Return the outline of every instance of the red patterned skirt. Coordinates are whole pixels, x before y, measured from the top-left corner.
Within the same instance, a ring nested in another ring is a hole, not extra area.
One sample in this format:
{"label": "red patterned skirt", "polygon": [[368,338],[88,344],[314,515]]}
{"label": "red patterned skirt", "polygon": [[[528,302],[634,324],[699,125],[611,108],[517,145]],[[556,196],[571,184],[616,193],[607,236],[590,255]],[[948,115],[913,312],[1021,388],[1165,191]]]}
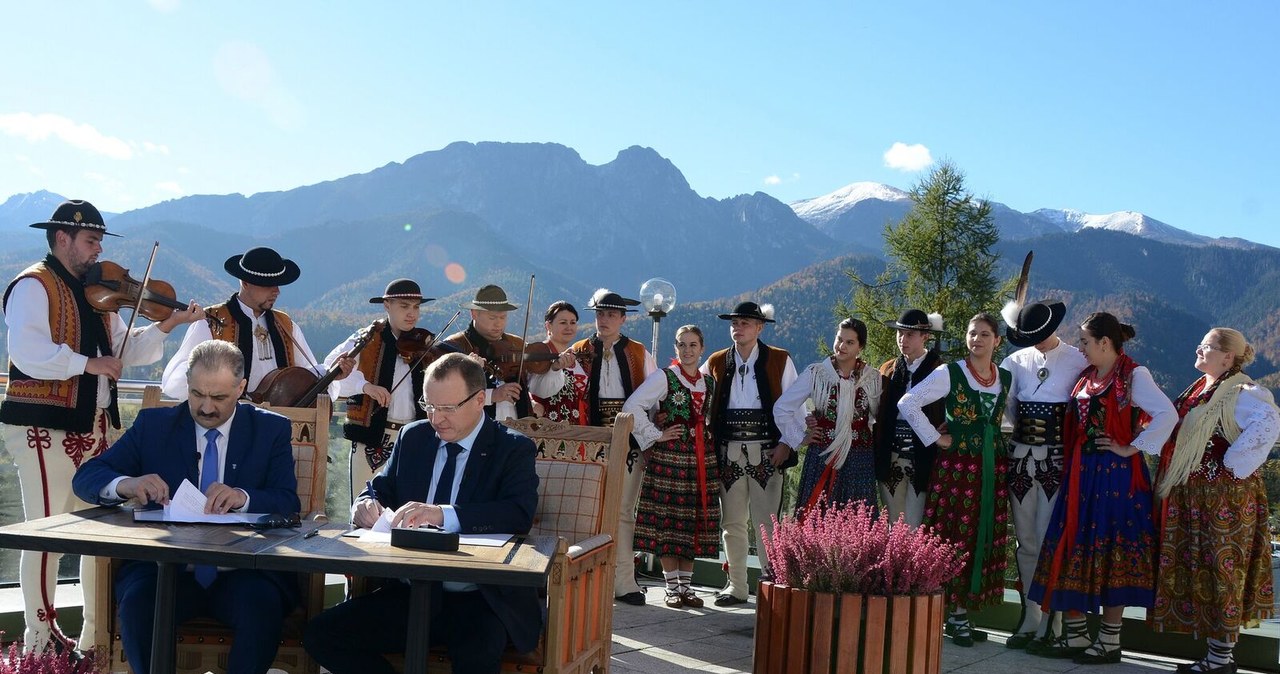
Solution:
{"label": "red patterned skirt", "polygon": [[[703,463],[701,481],[696,447],[688,440],[667,443],[657,442],[649,449],[637,513],[634,543],[634,549],[662,556],[673,556],[691,560],[697,557],[714,557],[719,554],[720,536],[719,470],[715,455],[709,444]],[[700,483],[704,486],[700,493]]]}
{"label": "red patterned skirt", "polygon": [[944,449],[936,460],[923,522],[944,539],[959,544],[968,555],[963,572],[945,587],[946,601],[949,606],[973,609],[1002,602],[1007,561],[1006,554],[1008,521],[1007,458],[998,453],[995,459],[995,478],[993,538],[980,570],[979,586],[975,591],[972,586],[978,539],[982,475],[982,456],[956,454]]}

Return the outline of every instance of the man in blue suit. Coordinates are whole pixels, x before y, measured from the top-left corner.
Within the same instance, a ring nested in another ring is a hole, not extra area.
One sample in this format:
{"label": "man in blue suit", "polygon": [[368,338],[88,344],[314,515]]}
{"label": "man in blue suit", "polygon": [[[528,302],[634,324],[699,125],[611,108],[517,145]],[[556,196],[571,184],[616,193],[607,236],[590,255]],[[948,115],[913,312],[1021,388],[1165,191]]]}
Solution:
{"label": "man in blue suit", "polygon": [[[532,524],[538,498],[534,443],[529,439],[496,423],[484,413],[485,374],[480,366],[463,354],[448,354],[429,366],[423,387],[427,418],[404,427],[389,460],[352,507],[353,521],[359,527],[371,527],[386,508],[394,511],[392,526],[413,528],[431,526],[462,534],[527,533]],[[431,644],[447,646],[455,674],[497,673],[508,641],[520,652],[534,651],[542,628],[542,608],[535,588],[443,583],[440,591],[431,592]],[[317,662],[335,674],[373,674],[394,672],[382,654],[405,652],[410,587],[397,582],[334,607],[312,620],[305,633],[304,646]]]}
{"label": "man in blue suit", "polygon": [[[188,360],[188,401],[173,407],[142,410],[131,428],[110,449],[80,467],[71,485],[78,497],[88,502],[111,506],[128,500],[165,505],[185,478],[201,488],[208,498],[207,512],[297,513],[299,508],[291,445],[291,425],[286,417],[237,402],[245,389],[242,352],[232,343],[209,340],[195,347]],[[283,619],[301,599],[295,574],[196,566],[178,575],[176,617],[179,622],[201,615],[212,617],[234,629],[234,641],[227,666],[230,674],[266,673],[275,657]],[[130,561],[121,563],[115,581],[124,652],[136,672],[150,671],[157,565]]]}

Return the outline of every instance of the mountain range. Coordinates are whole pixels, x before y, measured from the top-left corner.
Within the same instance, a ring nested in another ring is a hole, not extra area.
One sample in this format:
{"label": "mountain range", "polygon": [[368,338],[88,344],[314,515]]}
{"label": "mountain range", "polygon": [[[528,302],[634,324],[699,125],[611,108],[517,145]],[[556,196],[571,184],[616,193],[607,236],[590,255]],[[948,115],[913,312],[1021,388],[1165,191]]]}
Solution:
{"label": "mountain range", "polygon": [[[457,143],[364,173],[281,192],[183,197],[109,217],[110,229],[126,237],[108,240],[105,256],[133,268],[139,278],[154,240],[162,243],[153,275],[175,284],[181,299],[222,302],[235,288],[221,267],[226,257],[256,245],[271,245],[303,267],[302,278],[283,292],[279,304],[301,322],[318,356],[378,314],[378,306],[366,303],[394,277],[413,276],[436,301],[426,306],[422,325],[436,331],[482,283],[502,284],[516,304],[526,304],[533,281],[530,335],[541,334],[541,307],[566,297],[590,320],[584,305],[594,288],[605,286],[634,297],[645,279],[660,275],[676,285],[679,304],[663,323],[660,362],[666,362],[675,326],[692,321],[707,330],[708,350],[728,345],[727,328],[714,317],[746,298],[775,303],[779,320],[763,338],[792,350],[799,366],[815,359],[834,322],[831,305],[852,292],[848,269],[868,279],[884,268],[882,230],[905,215],[911,203],[906,191],[866,181],[789,205],[761,192],[720,200],[699,196],[672,163],[650,148],[628,147],[609,163],[590,166],[572,149],[556,144]],[[1234,324],[1255,341],[1261,357],[1252,372],[1276,384],[1280,339],[1275,274],[1280,274],[1280,250],[1247,241],[1204,237],[1131,211],[1101,215],[1049,209],[1024,213],[992,201],[993,215],[1001,233],[1002,274],[1012,275],[1028,248],[1036,251],[1031,295],[1067,299],[1072,322],[1099,308],[1115,311],[1138,322],[1135,357],[1147,359],[1168,392],[1192,378],[1190,350],[1209,325]],[[0,252],[0,276],[11,277],[43,253],[44,239],[25,225],[47,218],[62,196],[43,192],[12,197],[0,205],[0,233],[17,243]],[[636,315],[627,332],[648,343],[651,323]],[[515,312],[507,329],[521,333],[525,314]]]}

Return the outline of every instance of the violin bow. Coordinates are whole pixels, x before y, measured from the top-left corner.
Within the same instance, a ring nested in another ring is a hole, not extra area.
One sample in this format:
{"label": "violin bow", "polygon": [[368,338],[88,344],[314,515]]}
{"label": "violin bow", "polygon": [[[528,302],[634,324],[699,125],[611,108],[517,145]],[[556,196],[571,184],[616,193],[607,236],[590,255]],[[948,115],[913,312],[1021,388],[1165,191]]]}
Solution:
{"label": "violin bow", "polygon": [[393,392],[403,383],[405,379],[411,376],[413,370],[426,356],[429,351],[439,339],[440,335],[447,331],[461,314],[462,310],[460,308],[438,333],[434,333],[431,338],[430,343],[426,345],[423,351],[413,362],[409,364],[409,371],[398,380],[392,387],[389,392]]}
{"label": "violin bow", "polygon": [[527,342],[527,334],[533,297],[534,287],[535,275],[531,273],[528,298],[524,320],[524,325],[521,337],[520,357],[517,380],[517,383],[522,383],[525,363],[525,346]]}
{"label": "violin bow", "polygon": [[153,265],[155,261],[159,245],[158,241],[155,241],[140,285],[138,304],[132,313],[123,339],[122,339],[119,351],[119,357],[123,360],[124,351],[129,339],[137,317],[141,312],[141,305],[144,300],[148,283],[150,279]]}

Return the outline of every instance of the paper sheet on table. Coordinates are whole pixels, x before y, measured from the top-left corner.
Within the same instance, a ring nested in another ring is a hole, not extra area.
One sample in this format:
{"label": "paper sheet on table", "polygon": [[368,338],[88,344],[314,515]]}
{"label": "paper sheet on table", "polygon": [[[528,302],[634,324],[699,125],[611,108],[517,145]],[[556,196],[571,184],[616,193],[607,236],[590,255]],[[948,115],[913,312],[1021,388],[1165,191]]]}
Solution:
{"label": "paper sheet on table", "polygon": [[[390,543],[392,527],[391,523],[395,512],[388,508],[383,510],[379,518],[370,529],[361,530],[358,537],[362,542],[385,543]],[[487,547],[500,547],[510,540],[511,534],[492,534],[488,535],[461,535],[459,544]]]}
{"label": "paper sheet on table", "polygon": [[170,501],[162,510],[134,510],[134,521],[152,521],[227,524],[250,523],[257,521],[262,515],[257,513],[206,514],[204,510],[207,504],[207,497],[188,480],[184,479],[176,492],[171,496]]}

